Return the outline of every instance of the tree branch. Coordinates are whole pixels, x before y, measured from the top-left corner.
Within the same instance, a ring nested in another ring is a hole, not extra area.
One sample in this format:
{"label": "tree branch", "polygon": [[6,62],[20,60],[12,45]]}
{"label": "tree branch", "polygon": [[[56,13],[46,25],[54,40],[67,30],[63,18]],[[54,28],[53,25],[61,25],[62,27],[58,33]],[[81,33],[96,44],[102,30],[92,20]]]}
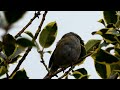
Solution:
{"label": "tree branch", "polygon": [[34,16],[23,29],[19,32],[17,34],[15,37],[16,38],[20,36],[21,36],[21,35],[25,30],[35,19],[36,18],[40,15],[40,11],[38,11],[38,12],[34,14]]}
{"label": "tree branch", "polygon": [[57,79],[62,79],[63,78],[67,75],[68,75],[71,70],[73,70],[74,67],[72,67],[67,71],[60,77]]}
{"label": "tree branch", "polygon": [[[18,64],[12,73],[9,77],[10,79],[11,75],[12,77],[14,73],[18,70],[19,70],[20,67],[22,63],[25,59],[29,52],[31,51],[32,47],[29,47],[26,51],[22,58],[21,59],[18,63]],[[39,33],[41,30],[41,28],[45,19],[47,12],[46,10],[44,13],[41,21],[37,31],[36,31],[35,35],[32,40],[33,43],[37,38],[39,34]]]}
{"label": "tree branch", "polygon": [[[69,66],[65,68],[61,68],[55,72],[47,76],[47,79],[51,79],[54,75],[55,76],[62,71],[63,71],[72,65],[69,65]],[[89,53],[78,60],[78,62],[75,62],[72,67],[75,67],[78,63],[79,65],[80,61],[91,55],[93,52]],[[63,78],[64,75],[60,77],[61,78]],[[67,71],[71,70],[71,67],[70,69]],[[69,73],[70,72],[68,72],[68,73]]]}

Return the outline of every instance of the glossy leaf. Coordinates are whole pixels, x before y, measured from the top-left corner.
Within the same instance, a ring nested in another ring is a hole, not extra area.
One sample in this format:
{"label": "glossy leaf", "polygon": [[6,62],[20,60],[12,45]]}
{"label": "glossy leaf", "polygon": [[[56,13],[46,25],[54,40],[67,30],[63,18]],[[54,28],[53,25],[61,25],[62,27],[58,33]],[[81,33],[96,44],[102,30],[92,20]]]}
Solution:
{"label": "glossy leaf", "polygon": [[114,24],[117,22],[117,18],[116,11],[103,11],[103,15],[105,20],[107,24],[111,23],[115,23]]}
{"label": "glossy leaf", "polygon": [[45,26],[41,33],[39,37],[39,41],[40,45],[44,48],[47,48],[51,46],[55,40],[57,33],[57,23],[55,22],[51,22]]}
{"label": "glossy leaf", "polygon": [[7,21],[9,25],[10,25],[22,18],[22,16],[27,12],[25,11],[5,11],[4,13]]}
{"label": "glossy leaf", "polygon": [[102,64],[114,64],[118,62],[119,60],[119,59],[108,52],[104,50],[100,49],[98,49],[92,54],[92,58],[96,61]]}
{"label": "glossy leaf", "polygon": [[101,78],[105,79],[109,78],[109,77],[111,73],[110,65],[106,64],[101,64],[95,61],[95,63],[94,61],[96,71]]}
{"label": "glossy leaf", "polygon": [[72,75],[77,79],[88,79],[88,77],[86,69],[82,68],[75,70]]}
{"label": "glossy leaf", "polygon": [[94,35],[97,34],[101,35],[106,42],[107,43],[113,44],[117,42],[117,40],[113,37],[116,35],[108,33],[107,35],[107,32],[111,29],[107,28],[105,28],[100,30],[96,32],[91,33]]}
{"label": "glossy leaf", "polygon": [[7,68],[4,66],[0,66],[0,76],[4,75],[7,71],[8,72]]}
{"label": "glossy leaf", "polygon": [[24,33],[28,35],[32,38],[33,38],[33,34],[29,31],[25,31]]}
{"label": "glossy leaf", "polygon": [[27,75],[26,71],[23,69],[18,71],[9,79],[29,79],[29,77]]}
{"label": "glossy leaf", "polygon": [[99,43],[100,45],[101,40],[92,39],[88,41],[85,46],[87,54],[88,53],[91,51],[94,51],[97,47],[98,49]]}
{"label": "glossy leaf", "polygon": [[3,39],[3,50],[8,57],[12,54],[13,54],[13,53],[15,49],[15,43],[16,41],[12,35],[8,34],[4,36]]}
{"label": "glossy leaf", "polygon": [[33,42],[31,40],[24,38],[21,38],[17,39],[16,43],[21,46],[24,47],[26,47],[35,46]]}
{"label": "glossy leaf", "polygon": [[98,22],[102,23],[105,27],[105,23],[103,19],[100,19]]}

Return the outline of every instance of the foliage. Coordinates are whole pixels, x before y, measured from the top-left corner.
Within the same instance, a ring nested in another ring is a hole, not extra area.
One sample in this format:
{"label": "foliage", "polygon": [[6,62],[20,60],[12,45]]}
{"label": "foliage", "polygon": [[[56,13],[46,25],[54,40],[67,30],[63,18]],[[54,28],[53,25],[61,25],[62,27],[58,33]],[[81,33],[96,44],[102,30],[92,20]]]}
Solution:
{"label": "foliage", "polygon": [[[19,68],[22,63],[33,47],[35,47],[40,55],[41,59],[41,63],[45,66],[46,69],[49,73],[49,71],[48,67],[44,61],[44,53],[48,53],[51,54],[52,50],[46,51],[45,50],[45,49],[50,47],[54,42],[57,36],[58,26],[56,21],[53,21],[49,23],[42,29],[41,28],[45,19],[45,17],[47,13],[47,11],[44,12],[41,22],[36,31],[35,35],[29,31],[25,31],[28,26],[30,26],[34,19],[40,16],[41,15],[40,11],[36,12],[35,13],[32,19],[28,23],[15,37],[9,33],[10,27],[12,30],[12,25],[22,18],[26,12],[27,11],[6,11],[2,12],[4,13],[6,19],[7,25],[5,26],[1,26],[6,32],[3,36],[1,41],[0,42],[0,77],[6,74],[6,78],[9,79],[29,79],[29,77],[26,72],[25,69],[19,70]],[[114,79],[119,77],[120,75],[120,29],[119,31],[120,25],[120,12],[118,11],[103,11],[103,19],[100,19],[98,22],[104,25],[104,28],[101,29],[97,31],[92,32],[91,34],[94,35],[100,35],[102,38],[102,40],[95,39],[91,39],[84,45],[81,46],[84,48],[82,52],[86,52],[86,55],[81,55],[84,56],[79,59],[85,60],[89,56],[93,58],[94,62],[95,69],[98,75],[103,79],[110,79],[108,78]],[[61,78],[65,77],[66,80],[70,77],[68,76],[72,76],[76,79],[89,79],[88,71],[84,68],[76,68],[78,69],[73,68],[77,65],[76,63],[73,67],[69,67],[70,69],[65,68],[66,72],[64,72],[63,76],[57,78]],[[12,63],[17,63],[16,67],[10,75],[9,76],[8,70],[10,66],[10,64],[14,64]],[[56,75],[62,71],[64,69],[60,69],[52,75],[50,77],[56,76]],[[25,38],[20,34],[24,33],[29,36],[32,40]],[[37,37],[39,37],[39,42],[36,41]]]}

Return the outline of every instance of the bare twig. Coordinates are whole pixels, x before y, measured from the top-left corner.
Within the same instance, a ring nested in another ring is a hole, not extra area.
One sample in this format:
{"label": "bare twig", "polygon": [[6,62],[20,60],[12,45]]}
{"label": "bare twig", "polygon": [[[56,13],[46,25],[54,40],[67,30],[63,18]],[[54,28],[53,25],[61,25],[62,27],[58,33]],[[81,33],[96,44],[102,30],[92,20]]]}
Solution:
{"label": "bare twig", "polygon": [[35,19],[36,18],[40,15],[40,11],[39,11],[35,13],[34,16],[23,29],[19,32],[17,34],[15,37],[16,38],[20,36],[21,36],[21,35],[25,30]]}
{"label": "bare twig", "polygon": [[41,56],[41,62],[45,67],[48,72],[49,72],[49,70],[46,64],[45,63],[44,59],[43,58],[43,51],[42,51],[40,52],[39,52]]}
{"label": "bare twig", "polygon": [[68,75],[71,70],[73,70],[74,67],[72,67],[60,77],[57,79],[62,79],[63,78],[67,75]]}
{"label": "bare twig", "polygon": [[[22,58],[21,59],[18,63],[18,64],[12,73],[9,77],[9,78],[18,70],[19,70],[20,67],[22,63],[25,59],[29,52],[31,51],[32,47],[29,47],[26,51]],[[32,40],[33,43],[37,38],[39,34],[39,33],[41,30],[41,28],[45,19],[47,12],[46,10],[44,13],[41,21],[37,31],[36,31],[35,35]]]}

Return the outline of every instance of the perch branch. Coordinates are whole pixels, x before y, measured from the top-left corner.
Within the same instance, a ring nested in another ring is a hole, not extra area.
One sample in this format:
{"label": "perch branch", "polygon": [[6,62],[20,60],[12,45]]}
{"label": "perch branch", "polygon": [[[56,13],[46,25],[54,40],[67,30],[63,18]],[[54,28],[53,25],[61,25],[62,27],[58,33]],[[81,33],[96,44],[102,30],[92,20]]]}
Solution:
{"label": "perch branch", "polygon": [[[47,79],[51,79],[54,75],[55,76],[62,71],[63,71],[69,67],[71,66],[71,65],[65,68],[62,68],[58,70],[52,74],[48,75],[47,78]],[[78,62],[75,62],[72,67],[73,67],[80,63],[80,61],[84,59],[92,54],[92,53],[93,52],[89,53],[83,57],[78,60]],[[67,71],[71,70],[73,68],[71,68]],[[64,75],[60,77],[60,78],[64,77]],[[68,72],[68,73],[69,73],[70,72]]]}

